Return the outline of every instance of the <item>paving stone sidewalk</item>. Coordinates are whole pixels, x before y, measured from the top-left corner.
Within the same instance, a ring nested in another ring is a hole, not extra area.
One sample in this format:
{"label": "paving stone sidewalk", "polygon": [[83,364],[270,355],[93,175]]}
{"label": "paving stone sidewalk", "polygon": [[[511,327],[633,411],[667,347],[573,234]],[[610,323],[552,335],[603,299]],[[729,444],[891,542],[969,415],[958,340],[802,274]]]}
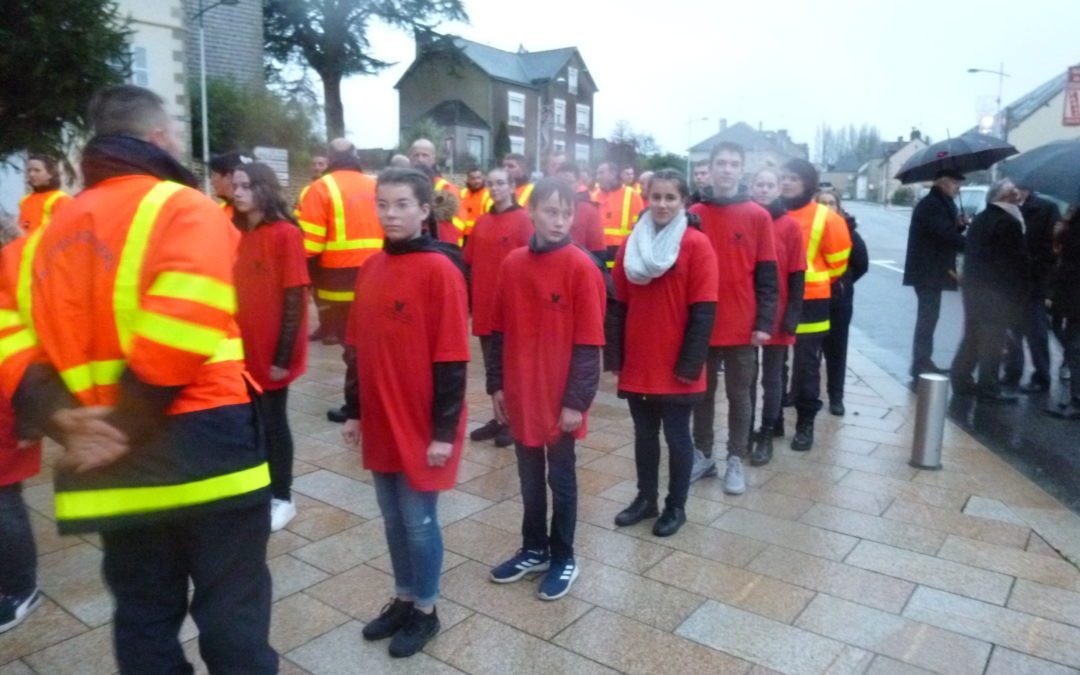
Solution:
{"label": "paving stone sidewalk", "polygon": [[[577,547],[582,572],[569,597],[550,604],[535,599],[535,581],[498,587],[487,580],[487,569],[518,548],[521,507],[513,451],[478,442],[466,448],[456,489],[441,498],[446,553],[440,609],[444,632],[421,654],[404,662],[389,659],[385,643],[366,644],[359,635],[364,622],[375,616],[391,592],[390,566],[370,477],[340,442],[340,428],[325,421],[326,408],[339,404],[342,367],[337,348],[314,347],[308,374],[291,388],[290,407],[296,443],[296,520],[270,541],[269,564],[274,580],[273,644],[281,654],[283,673],[628,673],[961,674],[1080,674],[1080,519],[950,422],[942,471],[920,471],[907,466],[915,405],[910,392],[857,352],[850,354],[845,417],[819,416],[817,447],[808,454],[793,453],[781,441],[775,460],[765,468],[748,468],[748,494],[724,496],[719,478],[692,485],[687,524],[674,538],[656,539],[645,524],[616,530],[612,518],[635,496],[632,421],[607,374],[578,453],[580,496]],[[113,673],[110,599],[102,583],[100,541],[95,537],[59,537],[53,523],[50,471],[46,470],[25,489],[38,541],[44,603],[24,625],[0,637],[0,674]],[[479,366],[470,373],[470,429],[491,417]],[[182,632],[188,654],[198,665],[196,631],[189,619]],[[725,415],[720,411],[718,439],[725,438]]]}

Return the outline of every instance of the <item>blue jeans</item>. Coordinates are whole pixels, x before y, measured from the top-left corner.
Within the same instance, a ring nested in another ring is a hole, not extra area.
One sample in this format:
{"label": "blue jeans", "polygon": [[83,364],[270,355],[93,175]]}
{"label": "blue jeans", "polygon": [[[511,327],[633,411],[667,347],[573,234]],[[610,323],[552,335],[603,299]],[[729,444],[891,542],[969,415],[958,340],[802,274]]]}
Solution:
{"label": "blue jeans", "polygon": [[413,600],[418,606],[429,607],[435,605],[439,592],[439,581],[444,551],[437,511],[438,491],[420,491],[412,489],[404,472],[386,473],[372,471],[378,504],[383,518],[395,582],[395,591],[400,598]]}
{"label": "blue jeans", "polygon": [[[577,492],[575,442],[574,436],[564,433],[546,448],[525,446],[517,442],[516,450],[524,513],[522,527],[523,549],[549,552],[552,560],[558,562],[572,560],[574,556],[573,547],[577,516]],[[549,485],[552,493],[552,516],[549,535],[547,519],[547,490]]]}
{"label": "blue jeans", "polygon": [[22,483],[0,486],[0,539],[6,552],[0,556],[0,594],[23,598],[33,591],[37,586],[36,574],[37,554],[27,509],[22,496]]}
{"label": "blue jeans", "polygon": [[658,482],[660,451],[660,434],[662,429],[668,446],[669,464],[669,480],[666,506],[670,508],[685,508],[694,458],[694,446],[690,431],[690,417],[694,405],[690,403],[677,403],[654,398],[648,399],[632,395],[628,401],[635,428],[635,460],[637,472],[638,494],[656,502],[658,496]]}

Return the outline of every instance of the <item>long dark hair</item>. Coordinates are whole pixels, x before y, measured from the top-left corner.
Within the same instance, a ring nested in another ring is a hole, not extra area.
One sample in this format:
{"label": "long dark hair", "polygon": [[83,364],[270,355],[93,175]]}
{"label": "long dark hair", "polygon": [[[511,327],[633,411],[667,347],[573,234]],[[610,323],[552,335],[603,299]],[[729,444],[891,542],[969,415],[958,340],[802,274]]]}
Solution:
{"label": "long dark hair", "polygon": [[50,177],[50,180],[46,187],[50,190],[58,190],[61,186],[61,182],[58,162],[52,157],[41,154],[30,154],[27,159],[27,164],[31,161],[38,161],[42,163]]}
{"label": "long dark hair", "polygon": [[[297,225],[287,205],[275,172],[268,165],[258,162],[241,164],[233,170],[243,172],[249,179],[255,208],[263,212],[263,223],[285,221]],[[233,221],[241,230],[247,230],[246,215],[234,211]]]}

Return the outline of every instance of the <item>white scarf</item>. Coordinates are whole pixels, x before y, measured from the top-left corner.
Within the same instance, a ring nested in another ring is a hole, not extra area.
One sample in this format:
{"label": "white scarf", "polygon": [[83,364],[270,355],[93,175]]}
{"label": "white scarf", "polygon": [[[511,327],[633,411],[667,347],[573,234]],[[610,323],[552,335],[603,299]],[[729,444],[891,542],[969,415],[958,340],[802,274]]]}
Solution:
{"label": "white scarf", "polygon": [[686,210],[681,210],[675,218],[658,232],[650,212],[646,211],[638,221],[628,238],[623,262],[624,270],[629,281],[637,285],[647,285],[654,279],[663,275],[673,266],[679,254],[682,240],[688,226]]}

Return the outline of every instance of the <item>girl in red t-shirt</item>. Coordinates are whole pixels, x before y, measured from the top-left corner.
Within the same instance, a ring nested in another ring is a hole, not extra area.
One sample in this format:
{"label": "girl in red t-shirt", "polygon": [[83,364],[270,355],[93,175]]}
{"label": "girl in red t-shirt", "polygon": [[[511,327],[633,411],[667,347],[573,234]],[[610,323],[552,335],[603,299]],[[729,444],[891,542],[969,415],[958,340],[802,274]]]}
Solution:
{"label": "girl in red t-shirt", "polygon": [[263,163],[248,163],[234,170],[232,176],[234,223],[242,233],[234,269],[234,282],[237,294],[237,319],[243,340],[247,370],[263,390],[257,399],[266,440],[271,478],[271,530],[280,530],[296,516],[296,509],[291,499],[292,468],[294,449],[287,413],[288,385],[306,370],[306,318],[308,275],[302,232],[290,216],[274,171]]}
{"label": "girl in red t-shirt", "polygon": [[[704,399],[706,387],[705,365],[716,312],[719,283],[716,256],[708,237],[690,223],[686,208],[690,192],[681,172],[663,169],[652,176],[647,192],[649,207],[617,253],[612,275],[616,301],[609,324],[608,366],[619,374],[618,396],[627,398],[634,423],[638,494],[633,503],[615,517],[616,526],[628,526],[659,515],[652,532],[657,536],[673,536],[686,520],[685,509],[694,457],[694,446],[690,430],[692,407]],[[669,486],[663,514],[658,511],[658,479],[661,427],[667,440],[669,455]]]}

